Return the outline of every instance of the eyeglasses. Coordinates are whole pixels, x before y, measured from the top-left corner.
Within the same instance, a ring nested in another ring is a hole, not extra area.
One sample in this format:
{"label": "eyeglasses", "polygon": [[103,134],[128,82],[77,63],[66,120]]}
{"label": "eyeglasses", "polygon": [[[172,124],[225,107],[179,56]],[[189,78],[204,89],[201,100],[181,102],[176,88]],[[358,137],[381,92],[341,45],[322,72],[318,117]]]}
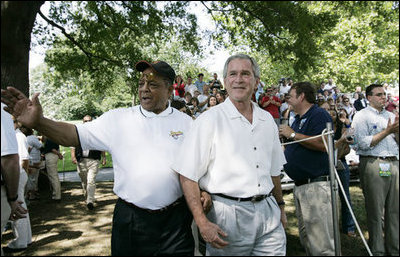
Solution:
{"label": "eyeglasses", "polygon": [[92,120],[83,120],[84,124],[86,122],[90,122]]}

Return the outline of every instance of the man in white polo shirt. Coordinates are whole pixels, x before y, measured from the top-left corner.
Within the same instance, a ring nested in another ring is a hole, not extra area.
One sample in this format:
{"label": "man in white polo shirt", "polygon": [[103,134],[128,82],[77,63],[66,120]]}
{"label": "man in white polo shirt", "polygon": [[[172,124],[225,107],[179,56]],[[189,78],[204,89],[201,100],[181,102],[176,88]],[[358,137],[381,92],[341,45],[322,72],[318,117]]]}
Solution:
{"label": "man in white polo shirt", "polygon": [[[260,74],[259,67],[253,58],[241,54],[232,56],[226,61],[224,69],[224,83],[229,94],[229,99],[204,113],[195,120],[192,130],[187,134],[178,154],[179,158],[174,163],[173,169],[181,174],[181,182],[184,193],[196,223],[203,238],[207,244],[207,255],[245,256],[258,255],[265,256],[286,255],[286,238],[283,224],[287,224],[280,182],[280,173],[286,161],[280,144],[277,127],[271,115],[264,111],[251,101],[252,95],[259,82]],[[200,199],[200,188],[209,192],[212,196],[213,206],[208,214],[204,213]]]}
{"label": "man in white polo shirt", "polygon": [[41,132],[61,145],[70,146],[81,146],[83,150],[94,149],[111,153],[113,158],[114,176],[114,192],[119,196],[113,216],[111,255],[139,256],[160,255],[194,255],[194,243],[191,228],[192,216],[183,197],[178,174],[171,169],[174,154],[192,124],[192,119],[187,115],[171,107],[168,101],[173,89],[172,85],[175,77],[175,73],[171,66],[162,61],[151,63],[143,61],[136,64],[136,70],[142,73],[139,83],[139,93],[140,105],[129,108],[122,108],[108,111],[92,122],[75,125],[53,121],[43,117],[37,94],[30,101],[19,91],[12,87],[2,90],[2,100],[10,107],[9,111],[22,123]]}

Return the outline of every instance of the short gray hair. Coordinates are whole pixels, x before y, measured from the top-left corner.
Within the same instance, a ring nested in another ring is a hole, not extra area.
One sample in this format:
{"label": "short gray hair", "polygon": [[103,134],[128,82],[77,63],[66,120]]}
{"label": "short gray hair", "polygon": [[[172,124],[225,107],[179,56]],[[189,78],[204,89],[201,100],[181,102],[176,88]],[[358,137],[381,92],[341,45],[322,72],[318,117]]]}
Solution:
{"label": "short gray hair", "polygon": [[245,54],[235,54],[237,55],[230,56],[225,63],[223,73],[224,80],[227,76],[227,72],[228,66],[231,61],[235,59],[245,59],[250,60],[250,61],[252,64],[252,68],[254,75],[256,78],[260,78],[260,69],[255,59]]}

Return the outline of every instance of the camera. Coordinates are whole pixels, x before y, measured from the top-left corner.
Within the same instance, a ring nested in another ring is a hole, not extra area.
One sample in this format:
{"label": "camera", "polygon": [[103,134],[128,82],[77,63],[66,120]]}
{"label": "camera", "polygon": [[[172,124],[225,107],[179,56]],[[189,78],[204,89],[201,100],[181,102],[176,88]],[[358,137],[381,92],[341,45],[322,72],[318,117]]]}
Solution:
{"label": "camera", "polygon": [[349,135],[351,136],[347,136],[346,138],[349,142],[350,141],[354,140],[354,135]]}

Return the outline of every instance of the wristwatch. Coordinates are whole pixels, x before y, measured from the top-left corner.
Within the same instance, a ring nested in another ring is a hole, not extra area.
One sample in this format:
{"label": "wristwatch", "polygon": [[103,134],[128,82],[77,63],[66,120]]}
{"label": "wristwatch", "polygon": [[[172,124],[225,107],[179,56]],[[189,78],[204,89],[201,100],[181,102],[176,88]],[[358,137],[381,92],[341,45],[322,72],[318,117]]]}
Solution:
{"label": "wristwatch", "polygon": [[294,140],[296,135],[296,134],[294,131],[293,134],[292,132],[289,138],[289,139]]}

